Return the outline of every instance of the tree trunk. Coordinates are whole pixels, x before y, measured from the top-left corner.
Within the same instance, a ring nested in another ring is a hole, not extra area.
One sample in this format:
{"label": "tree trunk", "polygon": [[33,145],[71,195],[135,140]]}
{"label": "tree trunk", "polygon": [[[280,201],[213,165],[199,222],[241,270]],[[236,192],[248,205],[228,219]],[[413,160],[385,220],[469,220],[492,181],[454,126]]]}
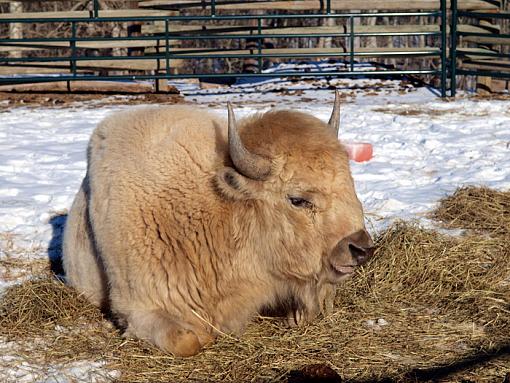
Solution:
{"label": "tree trunk", "polygon": [[[357,32],[358,28],[361,24],[361,18],[359,17],[355,17],[353,20],[355,34]],[[361,46],[361,38],[359,37],[355,37],[354,40],[354,49],[362,47]],[[362,12],[359,10],[354,10],[351,12],[356,13]]]}
{"label": "tree trunk", "polygon": [[[19,39],[23,38],[23,23],[9,23],[9,39]],[[22,2],[18,1],[11,1],[10,4],[10,13],[19,13],[23,12],[23,7]],[[13,51],[9,52],[9,57],[18,58],[22,57],[22,51],[18,50]]]}
{"label": "tree trunk", "polygon": [[[333,38],[331,37],[321,37],[319,40],[318,46],[321,48],[330,48],[334,45],[332,45]],[[322,26],[333,27],[336,25],[336,20],[333,18],[325,18],[327,19],[322,19],[322,23],[321,21]]]}
{"label": "tree trunk", "polygon": [[[375,36],[371,36],[373,37],[366,37],[366,47],[369,48],[376,48],[377,46],[377,41]],[[377,21],[377,17],[370,17],[366,19],[367,23],[367,25],[374,26],[375,26]]]}

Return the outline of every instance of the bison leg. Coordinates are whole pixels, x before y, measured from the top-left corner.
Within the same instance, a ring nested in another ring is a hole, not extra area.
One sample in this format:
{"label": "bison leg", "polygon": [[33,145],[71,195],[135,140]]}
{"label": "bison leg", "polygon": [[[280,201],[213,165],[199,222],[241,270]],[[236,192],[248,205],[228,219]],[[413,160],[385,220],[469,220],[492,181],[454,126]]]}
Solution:
{"label": "bison leg", "polygon": [[294,327],[303,325],[309,322],[309,321],[314,318],[309,316],[307,311],[303,308],[297,308],[288,313],[287,317],[285,321],[288,326],[290,327]]}
{"label": "bison leg", "polygon": [[63,245],[63,264],[66,275],[66,280],[68,284],[74,287],[87,298],[91,302],[97,306],[102,307],[106,304],[106,278],[102,264],[96,254],[91,236],[91,229],[88,215],[87,200],[84,190],[87,185],[87,178],[85,178],[81,187],[76,196],[70,211],[68,215],[64,232]]}
{"label": "bison leg", "polygon": [[323,315],[326,315],[332,312],[334,307],[334,301],[336,294],[336,285],[328,283],[324,283],[323,285],[319,286],[318,295],[319,300],[320,310]]}
{"label": "bison leg", "polygon": [[163,312],[159,310],[152,310],[150,311],[140,311],[132,312],[128,318],[128,327],[124,335],[132,336],[147,340],[163,350],[176,356],[192,356],[200,352],[202,348],[213,340],[211,334],[206,334],[204,330],[195,329],[191,326],[176,319],[171,318]]}
{"label": "bison leg", "polygon": [[309,322],[315,318],[321,313],[325,315],[329,313],[333,310],[334,300],[336,292],[334,284],[324,283],[313,283],[305,287],[295,294],[299,297],[298,304],[293,307],[287,314],[286,323],[291,327],[303,325]]}
{"label": "bison leg", "polygon": [[286,323],[291,327],[299,326],[308,323],[316,317],[317,317],[321,310],[317,287],[317,283],[310,283],[294,292],[295,299],[297,303],[289,312],[286,319]]}

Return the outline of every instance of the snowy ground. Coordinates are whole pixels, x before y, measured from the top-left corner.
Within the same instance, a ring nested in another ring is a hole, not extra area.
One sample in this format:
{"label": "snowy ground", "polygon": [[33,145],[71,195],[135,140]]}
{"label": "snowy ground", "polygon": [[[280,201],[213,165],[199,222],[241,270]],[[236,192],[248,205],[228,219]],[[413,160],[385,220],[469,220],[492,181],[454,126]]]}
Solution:
{"label": "snowy ground", "polygon": [[[359,196],[365,208],[369,228],[375,233],[397,218],[414,218],[424,221],[424,213],[431,210],[437,200],[465,184],[486,185],[499,189],[510,189],[510,101],[484,101],[462,97],[455,101],[443,101],[426,89],[392,90],[391,83],[384,82],[387,89],[377,92],[355,92],[345,89],[346,101],[342,106],[340,139],[347,141],[367,141],[374,145],[374,159],[365,163],[352,163],[352,170]],[[66,108],[12,108],[0,112],[0,259],[6,256],[6,249],[38,257],[45,257],[54,232],[50,220],[55,214],[64,213],[70,206],[86,169],[85,150],[89,136],[98,122],[107,115],[117,110],[141,106],[116,106],[91,108],[80,105]],[[193,87],[184,88],[187,101],[226,115],[225,103],[229,100],[234,102],[238,117],[275,106],[306,111],[326,120],[330,116],[333,97],[333,90],[311,90],[299,85],[270,83],[248,88],[241,86],[228,92],[223,87],[199,91]],[[16,281],[3,279],[0,271],[0,289]],[[70,375],[85,377],[86,371]],[[382,82],[374,80],[374,87]]]}
{"label": "snowy ground", "polygon": [[[365,163],[351,163],[358,193],[365,207],[370,226],[377,230],[393,219],[416,217],[432,208],[438,199],[463,184],[483,184],[500,189],[510,189],[510,101],[476,101],[463,98],[453,102],[443,101],[424,88],[401,95],[393,93],[350,98],[342,106],[340,139],[347,141],[367,141],[374,145],[374,159]],[[85,150],[90,134],[98,122],[107,115],[117,110],[141,106],[120,106],[91,109],[77,107],[69,108],[36,109],[14,108],[0,113],[0,233],[11,233],[8,237],[14,247],[46,249],[52,234],[51,217],[69,208],[86,169]],[[185,99],[224,115],[226,100],[234,101],[239,118],[257,111],[267,110],[271,105],[307,111],[325,120],[329,117],[333,96],[331,90],[289,90],[286,95],[274,92],[258,93],[226,93],[222,89],[197,92],[191,89]]]}

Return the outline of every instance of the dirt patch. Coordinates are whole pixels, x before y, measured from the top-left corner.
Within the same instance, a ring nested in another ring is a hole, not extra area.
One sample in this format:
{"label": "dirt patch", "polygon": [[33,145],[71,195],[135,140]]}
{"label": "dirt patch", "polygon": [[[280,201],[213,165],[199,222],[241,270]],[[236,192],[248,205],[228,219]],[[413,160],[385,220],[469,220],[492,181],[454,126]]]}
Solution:
{"label": "dirt patch", "polygon": [[510,100],[510,93],[506,92],[505,93],[501,93],[483,94],[478,94],[468,97],[477,100],[486,100],[484,101],[491,100],[495,100],[506,101]]}
{"label": "dirt patch", "polygon": [[424,109],[419,105],[414,106],[404,106],[386,107],[382,107],[374,108],[373,111],[383,113],[395,115],[408,116],[416,116],[421,115],[434,116],[438,116],[445,115],[453,113],[460,113],[463,111],[460,109]]}
{"label": "dirt patch", "polygon": [[[405,105],[386,107],[378,107],[371,110],[377,112],[395,115],[408,116],[421,116],[425,115],[430,116],[439,116],[448,115],[454,113],[469,116],[488,116],[489,112],[472,111],[459,108],[437,109],[429,109],[423,108],[423,105],[419,104],[415,105]],[[488,95],[482,95],[464,96],[466,97],[459,96],[455,99],[463,99],[479,101],[489,101],[493,100],[502,101],[506,101],[510,100],[510,94],[492,94]],[[441,101],[448,103],[456,100],[453,98],[446,98]]]}
{"label": "dirt patch", "polygon": [[[123,339],[118,331],[72,289],[46,275],[8,290],[0,304],[0,337],[16,343],[14,353],[26,356],[28,363],[43,365],[49,361],[63,365],[81,360],[106,362],[106,369],[119,371],[121,382],[140,382],[163,381],[182,382],[307,381],[312,378],[338,381],[339,377],[349,382],[395,381],[480,382],[502,381],[510,369],[510,238],[475,232],[459,237],[452,237],[408,223],[399,222],[378,236],[376,256],[349,281],[339,288],[333,313],[301,328],[287,329],[275,318],[256,318],[242,337],[220,336],[217,342],[196,357],[184,359],[165,354],[140,340]],[[486,200],[477,199],[477,206],[494,204],[492,193],[485,193]],[[5,369],[12,368],[7,361],[0,361]]]}
{"label": "dirt patch", "polygon": [[183,96],[177,94],[157,93],[129,94],[88,93],[61,93],[57,92],[53,93],[21,92],[0,92],[0,111],[10,109],[14,107],[67,107],[78,106],[93,107],[114,105],[137,104],[175,104],[184,102]]}

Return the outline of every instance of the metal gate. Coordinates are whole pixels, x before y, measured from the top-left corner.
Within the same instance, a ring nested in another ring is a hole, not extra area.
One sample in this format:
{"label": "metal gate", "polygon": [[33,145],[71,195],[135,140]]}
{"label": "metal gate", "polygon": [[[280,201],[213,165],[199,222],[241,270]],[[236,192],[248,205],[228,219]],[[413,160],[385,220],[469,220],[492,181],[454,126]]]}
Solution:
{"label": "metal gate", "polygon": [[[456,95],[456,75],[486,75],[496,77],[508,77],[508,73],[496,70],[458,68],[458,59],[468,59],[484,57],[497,58],[510,58],[508,54],[479,50],[476,54],[459,48],[457,42],[463,36],[479,36],[485,38],[508,39],[510,35],[480,33],[459,30],[457,21],[460,17],[481,18],[510,18],[509,14],[458,11],[456,0],[451,1],[450,19],[448,23],[448,9],[446,0],[439,0],[437,10],[411,12],[333,13],[330,0],[324,1],[322,10],[312,13],[284,13],[264,15],[227,15],[217,12],[218,3],[214,0],[200,3],[208,5],[209,15],[153,15],[114,16],[104,15],[97,0],[92,1],[93,6],[88,15],[76,17],[10,17],[6,13],[0,20],[0,25],[44,23],[67,23],[72,31],[68,37],[26,38],[15,39],[4,37],[0,38],[0,47],[7,49],[32,49],[65,48],[67,52],[49,56],[14,57],[4,54],[0,59],[0,69],[9,69],[14,75],[0,76],[0,84],[30,83],[55,81],[134,80],[148,80],[190,78],[289,77],[311,76],[342,77],[379,77],[413,75],[427,75],[438,77],[441,96],[447,96],[447,79],[450,78],[451,96]],[[104,36],[89,36],[79,32],[83,25],[111,22],[133,23],[152,22],[164,26],[159,34],[144,34],[120,37]],[[267,72],[263,70],[263,61],[274,59],[314,60],[319,58],[338,60],[344,63],[342,70],[333,70],[301,73],[294,71]],[[363,30],[356,21],[375,17],[431,17],[437,20],[436,28],[424,30],[404,28],[400,31],[388,29]],[[387,48],[356,49],[354,42],[356,38],[371,37],[392,37],[397,36],[430,36],[435,41],[433,45],[416,48]],[[195,60],[234,60],[253,60],[258,64],[254,74],[241,71],[208,71],[198,70],[180,74],[175,70],[177,61],[186,67]],[[91,56],[82,53],[82,47],[122,44],[129,46],[136,42],[158,48],[142,55],[101,55]],[[291,33],[282,28],[266,27],[281,20],[304,20],[317,20],[336,19],[334,29],[316,32],[298,28]],[[344,42],[343,47],[317,48],[288,48],[279,44],[290,38],[301,39],[335,38]],[[397,57],[433,59],[439,64],[434,68],[424,69],[420,67],[404,69],[392,68],[381,64],[380,60]],[[192,24],[215,25],[233,22],[240,24],[235,28],[192,30],[174,30],[174,25]],[[241,46],[247,41],[251,42],[250,48],[205,49],[199,47],[202,42],[215,40]],[[109,71],[97,71],[103,64],[112,68],[151,68],[133,73],[113,74]],[[16,73],[17,67],[21,71],[30,68],[43,72],[53,69],[57,74],[33,74],[21,75]],[[366,60],[371,57],[374,66],[361,70],[356,64],[358,60]],[[266,38],[276,41],[276,46],[268,48],[263,45]],[[175,42],[186,42],[187,48],[175,48]],[[447,41],[449,27],[451,39]]]}

